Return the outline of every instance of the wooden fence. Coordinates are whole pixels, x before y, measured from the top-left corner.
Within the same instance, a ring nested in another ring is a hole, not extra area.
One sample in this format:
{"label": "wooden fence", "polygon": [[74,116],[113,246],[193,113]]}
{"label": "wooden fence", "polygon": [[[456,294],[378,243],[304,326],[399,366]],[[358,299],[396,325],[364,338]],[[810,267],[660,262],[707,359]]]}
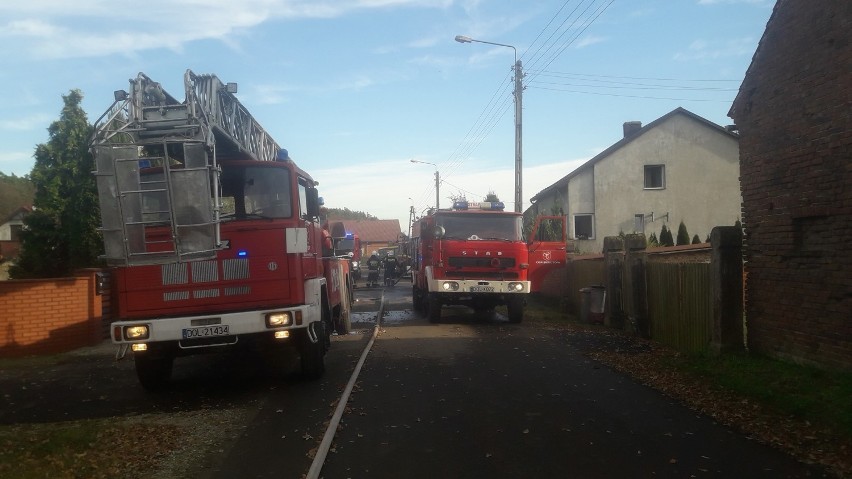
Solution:
{"label": "wooden fence", "polygon": [[605,324],[644,336],[684,352],[698,352],[742,349],[744,345],[742,302],[743,286],[740,231],[733,227],[716,227],[711,235],[711,244],[647,249],[643,235],[605,238],[604,254],[571,257],[566,265],[567,289],[563,294],[567,309],[578,317],[584,317],[580,289],[601,284],[606,288]]}

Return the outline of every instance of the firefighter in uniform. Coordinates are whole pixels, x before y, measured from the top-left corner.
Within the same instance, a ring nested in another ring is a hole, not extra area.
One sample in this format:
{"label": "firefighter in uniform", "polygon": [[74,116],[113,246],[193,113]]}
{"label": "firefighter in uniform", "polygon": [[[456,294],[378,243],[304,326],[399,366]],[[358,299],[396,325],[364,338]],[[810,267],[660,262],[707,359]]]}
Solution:
{"label": "firefighter in uniform", "polygon": [[385,286],[391,286],[394,284],[394,280],[396,276],[396,272],[398,264],[398,260],[393,253],[393,251],[389,251],[387,255],[384,260],[384,282]]}
{"label": "firefighter in uniform", "polygon": [[376,251],[373,251],[370,257],[367,262],[368,270],[367,287],[373,287],[378,286],[379,266],[380,268],[381,261]]}

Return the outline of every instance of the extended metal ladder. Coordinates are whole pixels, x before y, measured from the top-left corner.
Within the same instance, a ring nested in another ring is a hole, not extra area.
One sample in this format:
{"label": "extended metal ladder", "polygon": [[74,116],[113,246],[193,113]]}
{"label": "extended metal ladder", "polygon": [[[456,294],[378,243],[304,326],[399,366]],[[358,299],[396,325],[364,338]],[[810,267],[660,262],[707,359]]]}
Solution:
{"label": "extended metal ladder", "polygon": [[213,258],[221,245],[219,230],[218,168],[217,155],[273,162],[281,149],[235,97],[235,84],[223,84],[215,75],[197,75],[187,69],[184,78],[186,99],[180,103],[142,72],[130,82],[130,92],[116,91],[114,104],[96,121],[91,147],[95,160],[106,260],[113,265],[161,264]]}

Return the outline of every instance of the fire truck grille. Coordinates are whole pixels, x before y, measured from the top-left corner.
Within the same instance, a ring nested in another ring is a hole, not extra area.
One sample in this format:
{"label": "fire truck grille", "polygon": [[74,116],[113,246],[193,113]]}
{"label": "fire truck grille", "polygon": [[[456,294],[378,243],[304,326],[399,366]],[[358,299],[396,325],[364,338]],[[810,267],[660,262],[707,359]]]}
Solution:
{"label": "fire truck grille", "polygon": [[466,279],[478,279],[501,280],[510,280],[517,279],[519,276],[516,271],[458,271],[446,270],[445,274],[447,278]]}
{"label": "fire truck grille", "polygon": [[192,280],[194,283],[218,281],[218,276],[217,261],[199,261],[191,263],[192,275]]}
{"label": "fire truck grille", "polygon": [[185,284],[188,282],[187,265],[186,263],[174,263],[170,264],[165,264],[161,266],[162,284],[164,285],[179,284]]}
{"label": "fire truck grille", "polygon": [[515,258],[499,257],[449,257],[449,267],[465,267],[488,268],[511,268],[515,267]]}
{"label": "fire truck grille", "polygon": [[231,259],[223,260],[222,264],[223,266],[223,271],[225,280],[240,279],[245,279],[249,278],[249,266],[248,259],[243,258],[241,259]]}

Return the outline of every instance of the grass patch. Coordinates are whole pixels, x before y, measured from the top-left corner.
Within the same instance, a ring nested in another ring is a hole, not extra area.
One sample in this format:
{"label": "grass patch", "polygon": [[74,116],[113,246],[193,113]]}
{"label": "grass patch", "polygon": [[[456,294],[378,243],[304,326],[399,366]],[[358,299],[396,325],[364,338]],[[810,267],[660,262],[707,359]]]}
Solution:
{"label": "grass patch", "polygon": [[544,323],[564,323],[574,318],[569,315],[561,303],[559,299],[536,294],[528,295],[527,304],[524,311],[524,321],[532,321]]}
{"label": "grass patch", "polygon": [[848,407],[852,395],[852,373],[825,370],[754,355],[738,354],[726,354],[721,356],[701,355],[683,355],[673,365],[684,372],[697,375],[738,394],[773,408],[784,414],[789,415],[834,429],[852,439],[852,408]]}
{"label": "grass patch", "polygon": [[137,419],[112,419],[74,421],[65,423],[27,424],[0,427],[0,477],[13,477],[21,479],[50,478],[98,478],[143,477],[155,469],[159,460],[178,446],[181,434],[177,426],[153,422],[144,423]]}

